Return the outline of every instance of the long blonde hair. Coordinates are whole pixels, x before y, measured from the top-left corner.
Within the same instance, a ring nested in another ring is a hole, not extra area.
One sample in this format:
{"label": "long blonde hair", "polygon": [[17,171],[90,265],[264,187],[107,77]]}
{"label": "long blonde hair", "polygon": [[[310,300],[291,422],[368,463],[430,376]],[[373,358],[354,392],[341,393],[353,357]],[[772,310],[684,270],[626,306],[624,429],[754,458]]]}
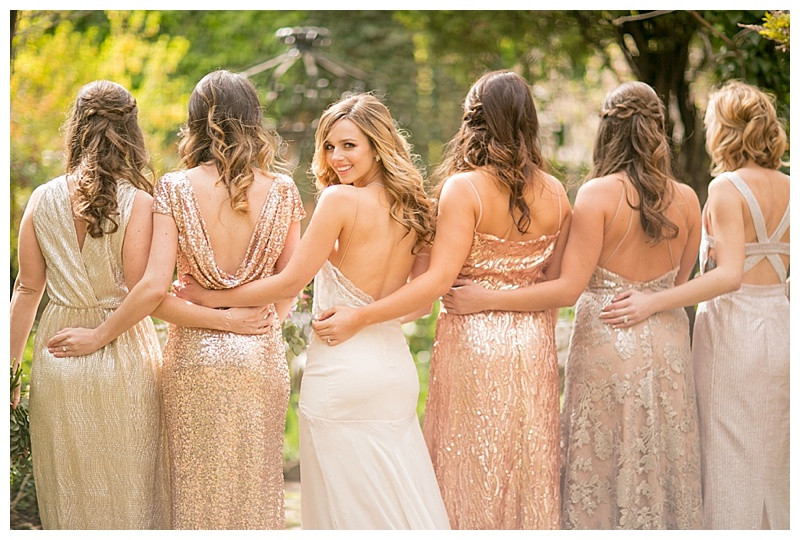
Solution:
{"label": "long blonde hair", "polygon": [[117,83],[106,80],[98,80],[84,85],[79,91],[65,126],[67,148],[66,171],[74,177],[76,185],[76,198],[74,205],[76,214],[87,222],[87,233],[94,238],[118,231],[118,205],[116,195],[117,180],[126,179],[137,188],[152,193],[152,184],[142,171],[150,169],[143,136],[137,117],[138,110],[136,101],[129,91]]}
{"label": "long blonde hair", "polygon": [[665,130],[665,113],[663,103],[653,89],[644,82],[632,81],[622,84],[608,94],[603,102],[600,123],[596,137],[593,155],[593,168],[589,177],[598,177],[620,172],[624,172],[638,193],[639,203],[635,204],[626,196],[630,208],[639,211],[640,224],[650,242],[655,243],[665,239],[675,238],[678,234],[678,227],[664,215],[673,200],[673,191],[670,152]]}
{"label": "long blonde hair", "polygon": [[225,70],[219,70],[208,74],[199,81],[189,99],[187,124],[181,129],[181,140],[179,144],[179,155],[185,167],[192,168],[206,162],[214,163],[221,175],[220,179],[228,191],[231,208],[238,213],[245,215],[248,211],[247,191],[254,179],[253,166],[268,174],[277,170],[284,170],[283,164],[278,158],[276,149],[279,145],[279,137],[264,127],[262,110],[255,87],[247,78]]}
{"label": "long blonde hair", "polygon": [[773,98],[754,86],[740,81],[730,81],[711,94],[705,120],[707,132],[707,147],[712,159],[712,174],[736,170],[751,160],[760,166],[771,169],[777,169],[784,164],[781,159],[786,149],[787,139],[783,126],[777,116]]}
{"label": "long blonde hair", "polygon": [[413,253],[423,245],[431,242],[434,232],[433,206],[424,189],[424,178],[414,163],[409,143],[399,130],[387,107],[372,94],[357,94],[332,104],[321,116],[315,136],[315,150],[311,169],[319,189],[341,183],[334,170],[326,162],[325,145],[334,124],[344,118],[354,123],[364,134],[379,157],[383,175],[383,183],[390,201],[390,215],[408,231],[416,236]]}
{"label": "long blonde hair", "polygon": [[528,86],[525,80],[514,72],[506,71],[496,71],[485,74],[473,84],[466,97],[461,127],[448,145],[445,157],[436,174],[440,178],[438,191],[440,192],[446,178],[456,173],[482,167],[488,169],[509,192],[509,212],[513,219],[516,227],[522,234],[527,232],[531,222],[530,209],[525,199],[526,188],[543,177],[541,173],[544,163],[538,140],[539,125],[536,109]]}

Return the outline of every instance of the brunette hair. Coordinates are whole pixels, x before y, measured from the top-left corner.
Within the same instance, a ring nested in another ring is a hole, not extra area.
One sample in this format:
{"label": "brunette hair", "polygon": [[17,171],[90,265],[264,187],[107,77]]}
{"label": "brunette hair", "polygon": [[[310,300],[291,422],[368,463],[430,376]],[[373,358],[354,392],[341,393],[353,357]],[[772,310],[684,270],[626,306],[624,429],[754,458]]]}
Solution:
{"label": "brunette hair", "polygon": [[180,134],[179,155],[185,167],[192,168],[206,162],[214,163],[220,173],[220,178],[228,192],[232,209],[241,214],[248,213],[247,189],[254,180],[253,166],[268,174],[274,170],[284,170],[283,164],[278,160],[276,150],[280,142],[277,134],[269,132],[263,125],[263,115],[257,92],[253,84],[245,77],[226,70],[218,70],[208,74],[199,81],[189,98],[188,119]]}
{"label": "brunette hair", "polygon": [[128,90],[116,83],[106,80],[98,80],[84,85],[79,91],[65,126],[67,151],[66,162],[66,172],[74,177],[76,185],[76,198],[73,205],[76,215],[86,221],[88,234],[95,238],[118,231],[118,205],[116,195],[117,181],[121,179],[127,180],[136,187],[151,193],[152,184],[142,171],[150,168],[142,132],[138,124],[136,101]]}
{"label": "brunette hair", "polygon": [[674,195],[674,190],[669,147],[665,131],[665,113],[663,104],[653,89],[643,82],[633,81],[624,83],[607,95],[602,106],[600,123],[594,144],[592,177],[598,177],[620,172],[625,173],[638,194],[639,202],[634,205],[626,191],[626,201],[631,208],[638,211],[641,225],[646,235],[652,243],[677,237],[679,227],[665,216],[665,212],[672,202]]}
{"label": "brunette hair", "polygon": [[415,233],[416,239],[413,249],[414,253],[423,245],[431,242],[434,232],[433,204],[425,192],[423,176],[415,165],[415,160],[410,145],[398,128],[388,109],[381,101],[371,94],[356,94],[332,104],[321,116],[315,135],[315,150],[311,169],[316,178],[317,187],[321,190],[328,186],[341,183],[335,171],[327,164],[325,146],[334,124],[343,119],[353,122],[364,134],[379,157],[383,175],[383,183],[390,201],[390,215],[410,233]]}
{"label": "brunette hair", "polygon": [[785,131],[777,116],[773,98],[754,86],[740,81],[729,81],[710,96],[705,121],[707,132],[707,147],[712,159],[712,174],[736,170],[751,160],[760,166],[771,169],[777,169],[784,164],[781,159],[786,149],[787,139]]}
{"label": "brunette hair", "polygon": [[436,173],[440,177],[439,192],[446,178],[456,173],[483,167],[493,174],[509,191],[509,212],[521,234],[527,232],[531,222],[530,209],[524,197],[526,188],[532,182],[540,179],[544,163],[538,140],[539,123],[535,106],[527,82],[521,77],[512,71],[496,71],[485,74],[473,84],[466,97],[461,127],[456,135],[448,144],[444,159]]}

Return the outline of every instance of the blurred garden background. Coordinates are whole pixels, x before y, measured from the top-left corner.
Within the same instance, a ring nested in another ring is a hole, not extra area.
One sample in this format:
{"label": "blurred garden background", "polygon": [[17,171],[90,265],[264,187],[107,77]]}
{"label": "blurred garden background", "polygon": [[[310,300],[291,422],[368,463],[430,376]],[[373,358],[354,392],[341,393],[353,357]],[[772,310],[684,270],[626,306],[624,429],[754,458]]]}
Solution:
{"label": "blurred garden background", "polygon": [[[108,78],[130,89],[138,101],[141,121],[156,176],[178,167],[177,136],[193,86],[205,74],[220,67],[249,76],[259,91],[268,121],[284,140],[284,157],[289,161],[310,215],[316,192],[308,172],[317,118],[327,105],[349,92],[370,91],[382,98],[411,140],[422,170],[429,174],[440,160],[444,145],[460,124],[462,102],[471,83],[487,70],[513,69],[529,81],[539,113],[541,142],[551,173],[563,180],[572,196],[588,171],[599,108],[605,93],[624,80],[640,80],[652,85],[667,104],[676,178],[694,187],[703,203],[710,178],[702,121],[708,94],[714,86],[733,77],[755,84],[774,95],[789,131],[789,12],[758,11],[256,11],[11,11],[10,16],[10,274],[12,286],[17,274],[17,233],[23,210],[33,188],[64,172],[64,144],[60,127],[79,88],[91,80]],[[24,415],[11,413],[11,529],[39,527]],[[286,427],[285,450],[287,480],[296,480],[298,455],[296,405],[308,326],[308,289],[284,330],[293,378],[293,394]],[[424,415],[428,368],[435,325],[435,313],[405,327],[420,377],[419,414]],[[561,309],[561,349],[567,346],[571,309]],[[32,350],[29,343],[22,372],[23,412]],[[297,525],[291,511],[288,526]]]}

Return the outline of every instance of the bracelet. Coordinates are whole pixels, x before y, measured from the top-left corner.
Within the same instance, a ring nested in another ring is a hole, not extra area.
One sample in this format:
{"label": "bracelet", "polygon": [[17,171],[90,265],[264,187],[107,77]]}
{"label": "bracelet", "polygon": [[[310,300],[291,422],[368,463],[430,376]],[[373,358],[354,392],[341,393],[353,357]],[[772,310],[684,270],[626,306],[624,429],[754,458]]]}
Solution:
{"label": "bracelet", "polygon": [[225,319],[225,330],[228,331],[230,330],[231,316],[230,309],[226,310]]}

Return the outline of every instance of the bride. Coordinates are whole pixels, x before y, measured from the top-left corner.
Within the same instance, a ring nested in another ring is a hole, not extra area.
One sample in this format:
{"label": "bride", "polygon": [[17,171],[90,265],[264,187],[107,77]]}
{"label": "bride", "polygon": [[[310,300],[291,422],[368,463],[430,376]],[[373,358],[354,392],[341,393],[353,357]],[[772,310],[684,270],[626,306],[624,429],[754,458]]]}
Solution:
{"label": "bride", "polygon": [[[300,395],[301,526],[305,529],[400,529],[449,528],[448,520],[415,411],[420,383],[398,319],[365,328],[347,342],[325,341],[312,334]],[[424,192],[422,176],[412,163],[408,142],[400,135],[387,108],[376,97],[364,93],[336,102],[323,113],[317,131],[312,169],[322,191],[309,227],[286,268],[277,275],[223,291],[206,290],[190,279],[177,296],[211,307],[260,305],[298,294],[315,273],[313,313],[317,316],[334,305],[362,306],[388,295],[425,269],[433,228],[432,205]],[[415,312],[403,320],[412,320],[421,314]]]}

